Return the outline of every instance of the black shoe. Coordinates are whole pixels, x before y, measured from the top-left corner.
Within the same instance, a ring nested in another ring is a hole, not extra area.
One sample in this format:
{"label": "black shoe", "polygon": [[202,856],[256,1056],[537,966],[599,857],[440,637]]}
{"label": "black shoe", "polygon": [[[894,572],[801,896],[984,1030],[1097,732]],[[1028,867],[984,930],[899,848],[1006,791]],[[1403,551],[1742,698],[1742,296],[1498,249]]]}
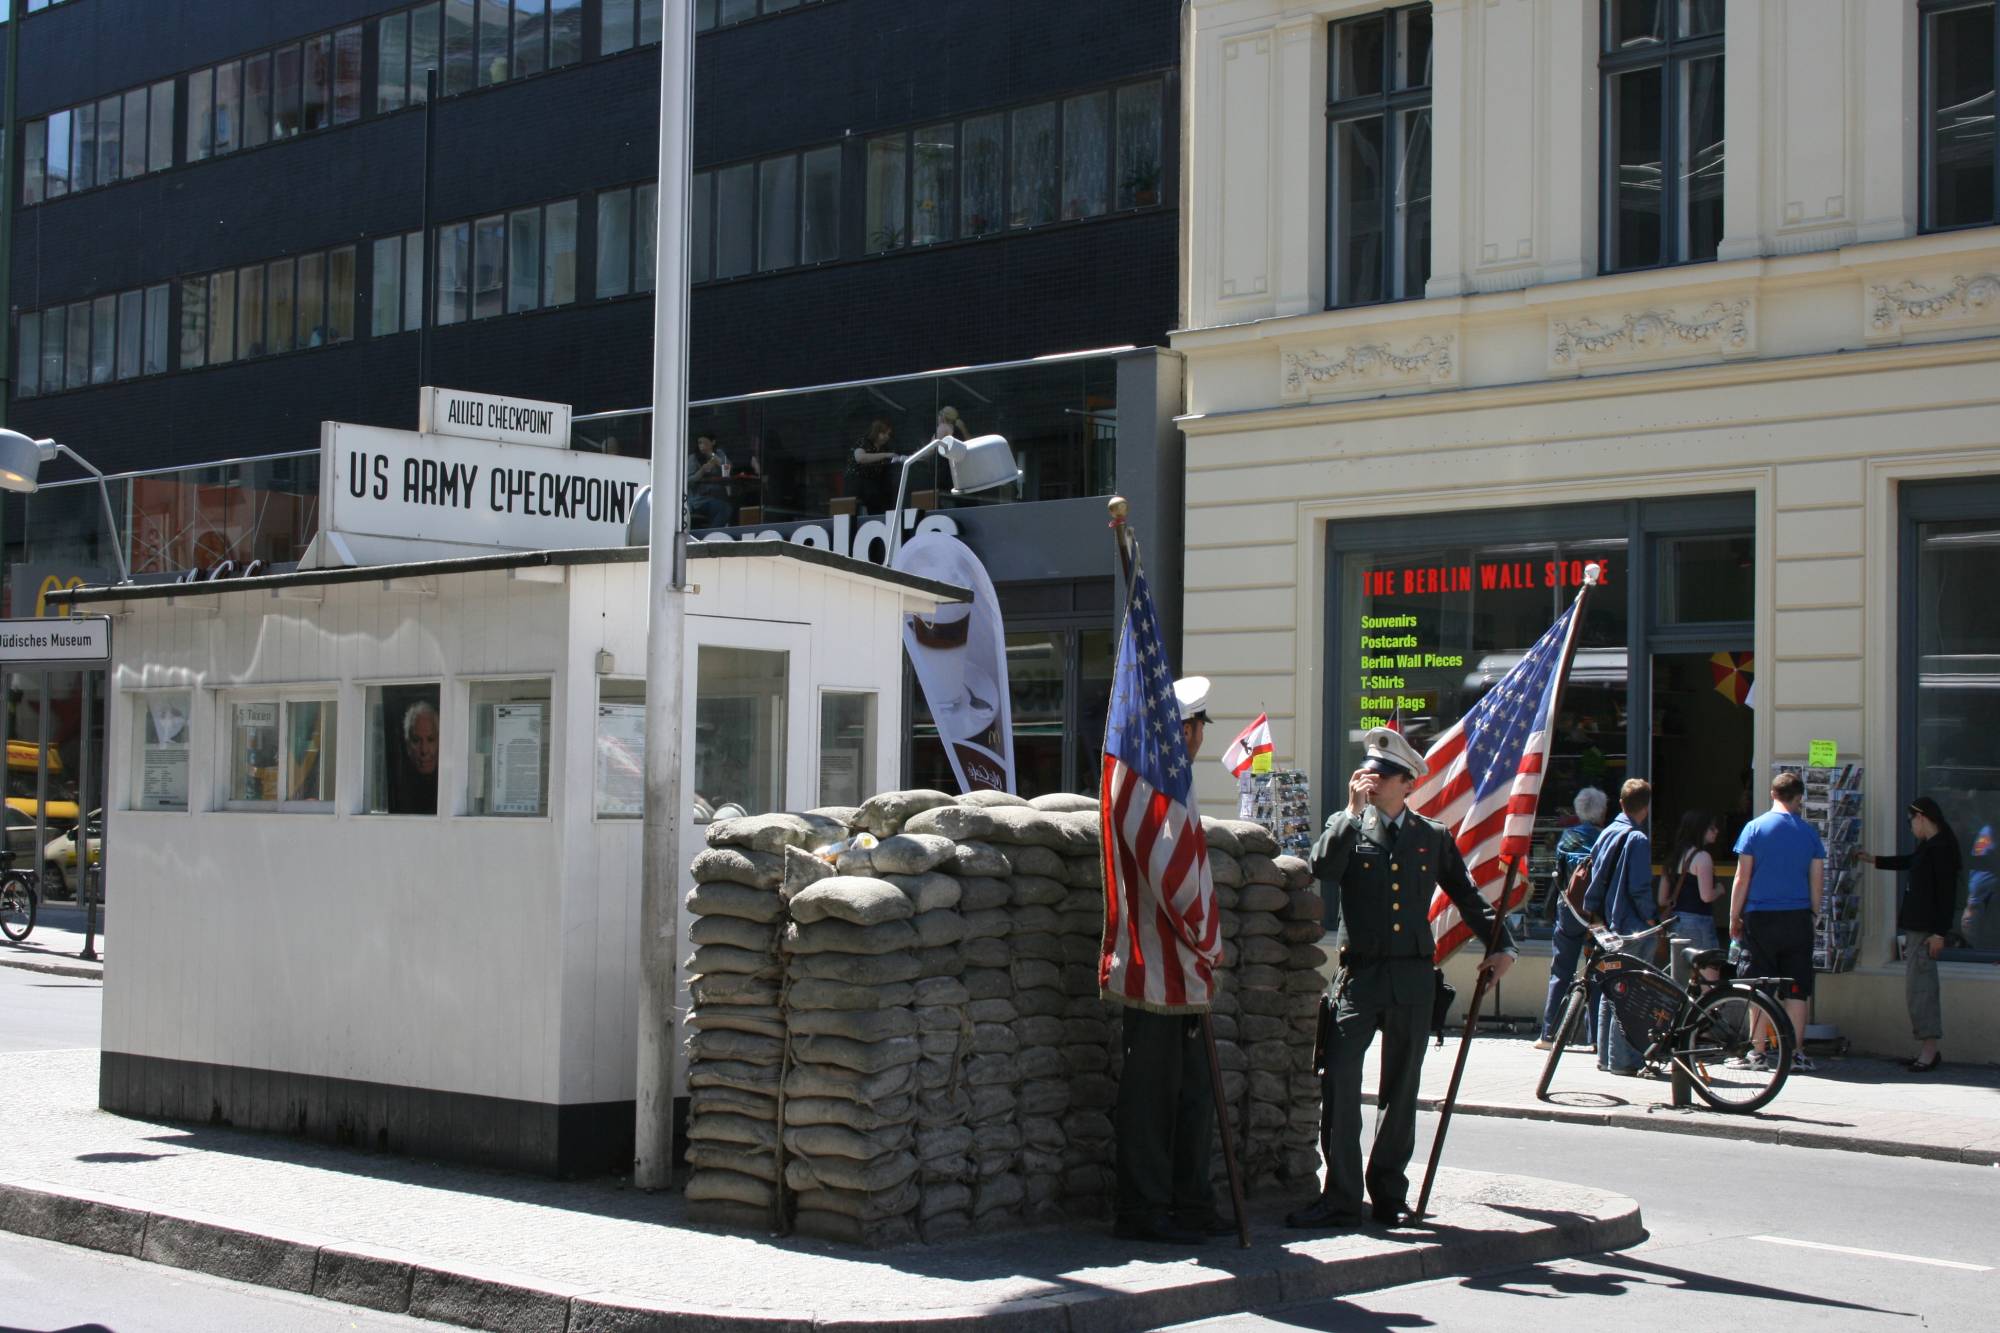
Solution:
{"label": "black shoe", "polygon": [[1235,1236],[1239,1232],[1235,1221],[1224,1217],[1214,1210],[1201,1214],[1178,1213],[1173,1216],[1175,1226],[1209,1237]]}
{"label": "black shoe", "polygon": [[1206,1237],[1202,1232],[1179,1226],[1163,1215],[1122,1219],[1114,1224],[1113,1234],[1116,1238],[1180,1246],[1198,1246],[1206,1243]]}
{"label": "black shoe", "polygon": [[1331,1200],[1322,1197],[1308,1206],[1288,1214],[1285,1221],[1287,1227],[1295,1229],[1343,1229],[1360,1227],[1366,1219],[1358,1212],[1340,1207]]}
{"label": "black shoe", "polygon": [[1914,1059],[1904,1062],[1904,1068],[1911,1073],[1928,1073],[1934,1071],[1941,1062],[1941,1056],[1934,1057],[1927,1063]]}
{"label": "black shoe", "polygon": [[1377,1224],[1393,1228],[1408,1226],[1417,1220],[1412,1212],[1404,1205],[1371,1205],[1370,1218]]}

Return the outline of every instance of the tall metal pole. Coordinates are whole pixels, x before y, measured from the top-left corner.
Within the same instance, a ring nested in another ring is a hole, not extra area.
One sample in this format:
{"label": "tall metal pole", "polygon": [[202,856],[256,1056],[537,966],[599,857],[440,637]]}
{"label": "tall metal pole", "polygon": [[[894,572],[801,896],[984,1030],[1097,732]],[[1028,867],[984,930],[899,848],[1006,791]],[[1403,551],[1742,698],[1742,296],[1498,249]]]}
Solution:
{"label": "tall metal pole", "polygon": [[680,830],[689,808],[682,786],[682,732],[686,567],[684,498],[688,388],[689,227],[694,65],[692,4],[663,5],[659,134],[657,244],[647,676],[645,794],[641,904],[641,970],[635,1138],[634,1185],[653,1190],[671,1185],[673,1158],[673,1093],[677,1031],[675,1010],[681,868]]}
{"label": "tall metal pole", "polygon": [[95,703],[95,672],[86,666],[80,672],[82,703],[80,724],[78,804],[80,815],[74,842],[78,858],[78,891],[85,907],[86,938],[79,959],[96,962],[95,936],[97,925],[97,901],[92,892],[89,822],[92,808],[91,800],[93,731],[92,720]]}
{"label": "tall metal pole", "polygon": [[425,71],[427,93],[424,112],[420,248],[420,267],[422,274],[421,314],[418,350],[418,386],[420,390],[431,384],[431,347],[436,301],[435,261],[436,240],[433,221],[435,118],[439,89],[438,70],[433,67]]}
{"label": "tall metal pole", "polygon": [[38,737],[35,852],[33,861],[38,891],[46,898],[47,892],[45,850],[48,839],[47,819],[50,733],[49,717],[50,707],[49,673],[43,669],[37,672],[38,686]]}

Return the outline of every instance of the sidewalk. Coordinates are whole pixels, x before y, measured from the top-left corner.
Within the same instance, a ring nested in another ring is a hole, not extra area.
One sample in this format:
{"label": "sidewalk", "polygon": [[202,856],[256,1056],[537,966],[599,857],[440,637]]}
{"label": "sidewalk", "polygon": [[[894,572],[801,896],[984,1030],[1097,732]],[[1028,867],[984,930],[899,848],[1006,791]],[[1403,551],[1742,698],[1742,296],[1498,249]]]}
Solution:
{"label": "sidewalk", "polygon": [[17,943],[0,936],[0,965],[78,978],[102,980],[103,972],[105,912],[100,906],[95,939],[96,962],[79,959],[85,938],[85,910],[75,902],[50,902],[45,900],[39,903],[37,923],[24,941]]}
{"label": "sidewalk", "polygon": [[753,1239],[688,1228],[678,1195],[645,1195],[612,1182],[563,1183],[439,1165],[226,1130],[144,1123],[95,1110],[95,1052],[0,1055],[0,1123],[34,1130],[12,1135],[0,1175],[0,1228],[382,1309],[488,1329],[584,1330],[934,1328],[955,1324],[1073,1331],[1142,1328],[1634,1244],[1644,1236],[1637,1203],[1618,1195],[1553,1182],[1467,1171],[1441,1171],[1430,1226],[1302,1238],[1281,1228],[1284,1201],[1253,1208],[1253,1249],[1222,1240],[1188,1253],[1115,1242],[1102,1226],[1069,1226],[972,1238],[954,1245],[865,1252],[794,1239]]}
{"label": "sidewalk", "polygon": [[[1538,1101],[1533,1094],[1547,1056],[1526,1036],[1481,1035],[1469,1055],[1455,1113],[1569,1121],[1987,1165],[2000,1164],[2000,1067],[1946,1063],[1934,1074],[1914,1077],[1893,1062],[1855,1057],[1815,1057],[1820,1073],[1792,1075],[1766,1110],[1749,1116],[1713,1112],[1698,1100],[1692,1109],[1674,1109],[1669,1083],[1599,1073],[1593,1055],[1566,1051],[1550,1087],[1550,1102]],[[1442,1050],[1429,1046],[1420,1096],[1425,1107],[1436,1107],[1446,1090],[1459,1042],[1450,1034]]]}

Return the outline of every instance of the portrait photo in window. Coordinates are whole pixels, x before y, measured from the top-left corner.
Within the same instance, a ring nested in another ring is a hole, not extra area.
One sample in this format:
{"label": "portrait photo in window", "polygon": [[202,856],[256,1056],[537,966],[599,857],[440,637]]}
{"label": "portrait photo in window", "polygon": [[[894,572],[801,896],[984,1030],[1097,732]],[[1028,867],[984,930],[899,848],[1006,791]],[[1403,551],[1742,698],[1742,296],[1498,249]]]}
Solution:
{"label": "portrait photo in window", "polygon": [[437,813],[441,730],[440,685],[430,684],[381,686],[370,690],[368,751],[370,760],[368,812],[377,814],[432,815]]}

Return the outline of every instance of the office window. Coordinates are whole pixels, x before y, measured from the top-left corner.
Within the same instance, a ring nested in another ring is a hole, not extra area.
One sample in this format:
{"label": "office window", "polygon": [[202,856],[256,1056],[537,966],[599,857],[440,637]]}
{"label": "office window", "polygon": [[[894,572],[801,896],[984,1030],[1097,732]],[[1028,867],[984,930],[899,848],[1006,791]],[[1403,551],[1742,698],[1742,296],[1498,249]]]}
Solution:
{"label": "office window", "polygon": [[142,374],[143,354],[143,340],[145,331],[144,308],[145,292],[137,289],[119,294],[117,298],[117,336],[116,377],[120,380],[134,378]]}
{"label": "office window", "polygon": [[714,216],[714,173],[707,170],[692,173],[690,199],[690,281],[696,283],[708,281],[713,275]]}
{"label": "office window", "polygon": [[546,239],[544,270],[544,301],[549,306],[567,305],[576,301],[577,291],[578,205],[576,199],[549,204],[544,211]]}
{"label": "office window", "polygon": [[548,67],[548,37],[547,0],[513,0],[513,71],[516,77],[526,77],[541,73]]}
{"label": "office window", "polygon": [[583,36],[583,0],[550,0],[551,22],[550,67],[558,67],[582,60]]}
{"label": "office window", "polygon": [[332,40],[330,35],[322,35],[303,42],[303,71],[302,75],[303,105],[302,125],[306,131],[323,129],[330,125],[333,63]]}
{"label": "office window", "polygon": [[214,67],[213,151],[217,155],[231,153],[243,146],[241,132],[241,98],[242,66],[240,61],[231,61]]}
{"label": "office window", "polygon": [[148,171],[160,171],[171,167],[174,162],[173,151],[176,102],[176,82],[172,78],[151,85],[149,101],[149,139],[147,153]]}
{"label": "office window", "polygon": [[1943,3],[1939,0],[1926,0],[1922,15],[1921,89],[1924,228],[1933,231],[1991,224],[2000,219],[2000,169],[2000,135],[1995,134],[1996,70],[2000,70],[1994,3]]}
{"label": "office window", "polygon": [[1431,13],[1428,5],[1386,11],[1331,27],[1328,153],[1328,306],[1341,307],[1421,297],[1430,272],[1431,74]]}
{"label": "office window", "polygon": [[962,126],[962,216],[965,236],[975,237],[996,232],[1004,225],[1004,119],[997,113],[967,119]]}
{"label": "office window", "polygon": [[107,295],[95,299],[91,304],[92,322],[90,380],[92,384],[108,383],[115,379],[118,299],[115,295]]}
{"label": "office window", "polygon": [[444,63],[440,88],[446,95],[466,92],[475,86],[476,38],[476,0],[444,0]]}
{"label": "office window", "polygon": [[119,179],[122,156],[122,98],[116,95],[98,102],[97,122],[98,126],[96,177],[100,185],[111,184]]}
{"label": "office window", "polygon": [[804,187],[801,232],[801,262],[812,263],[838,258],[840,253],[839,220],[841,209],[841,151],[837,146],[807,151],[803,156]]}
{"label": "office window", "polygon": [[272,140],[288,139],[300,133],[303,127],[303,90],[302,47],[295,45],[279,49],[272,56],[273,101]]}
{"label": "office window", "polygon": [[440,4],[432,3],[420,6],[410,11],[408,103],[413,106],[423,103],[428,97],[427,73],[433,70],[437,72],[440,89],[443,83],[442,42],[441,33],[442,13]]}
{"label": "office window", "polygon": [[503,214],[476,219],[473,225],[473,318],[489,318],[503,313],[505,305],[506,269],[506,219]]}
{"label": "office window", "polygon": [[71,168],[71,154],[72,116],[68,110],[51,114],[46,123],[46,178],[45,197],[51,199],[61,197],[69,192]]}
{"label": "office window", "polygon": [[900,132],[869,139],[865,146],[865,240],[867,253],[879,253],[902,247],[909,242],[907,211],[908,197],[907,179],[908,135]]}
{"label": "office window", "polygon": [[639,26],[638,39],[641,44],[659,43],[662,38],[663,27],[662,0],[640,0],[639,9]]}
{"label": "office window", "polygon": [[1153,206],[1161,202],[1162,156],[1163,86],[1158,81],[1121,87],[1116,93],[1117,207],[1121,209]]}
{"label": "office window", "polygon": [[327,252],[327,306],[328,342],[343,343],[353,340],[356,330],[356,303],[359,296],[355,246],[343,246]]}
{"label": "office window", "polygon": [[89,103],[73,108],[71,119],[71,188],[78,191],[93,188],[96,184],[96,103]]}
{"label": "office window", "polygon": [[402,239],[402,328],[406,331],[420,330],[423,322],[424,264],[424,242],[422,232],[409,232]]}
{"label": "office window", "polygon": [[1110,93],[1099,92],[1066,99],[1063,104],[1063,156],[1062,215],[1066,220],[1097,216],[1109,210],[1109,193],[1107,179],[1110,160]]}
{"label": "office window", "polygon": [[601,29],[600,54],[609,55],[630,49],[635,43],[635,23],[637,6],[634,0],[603,0],[600,7]]}
{"label": "office window", "polygon": [[600,298],[626,295],[631,289],[631,248],[632,192],[626,189],[602,192],[597,196],[597,222],[596,233],[597,267],[596,295]]}
{"label": "office window", "polygon": [[658,205],[658,189],[656,183],[636,187],[634,210],[634,291],[650,292],[655,289],[657,273]]}
{"label": "office window", "polygon": [[460,223],[438,228],[434,322],[440,326],[462,322],[469,316],[470,223]]}
{"label": "office window", "polygon": [[1056,220],[1059,214],[1060,172],[1059,138],[1060,132],[1056,103],[1050,102],[1014,110],[1010,115],[1011,163],[1008,218],[1010,226],[1033,226]]}
{"label": "office window", "polygon": [[296,345],[296,261],[290,258],[272,261],[268,266],[266,276],[266,302],[265,339],[268,350],[273,354],[291,351]]}
{"label": "office window", "polygon": [[16,393],[18,397],[31,397],[39,393],[42,351],[41,344],[41,315],[33,312],[24,312],[18,317],[16,329],[17,362],[15,371]]}
{"label": "office window", "polygon": [[510,74],[510,34],[511,0],[478,0],[478,28],[477,81],[480,87],[506,82]]}
{"label": "office window", "polygon": [[45,176],[47,165],[47,140],[49,124],[46,119],[28,120],[23,126],[23,172],[20,199],[23,206],[38,204],[45,199]]}
{"label": "office window", "polygon": [[64,386],[64,369],[66,346],[66,307],[54,307],[43,312],[41,334],[41,387],[44,392],[56,392]]}
{"label": "office window", "polygon": [[[758,163],[759,191],[759,223],[758,266],[761,271],[789,267],[798,262],[798,158],[790,154]],[[651,289],[650,277],[645,285]]]}
{"label": "office window", "polygon": [[168,369],[169,305],[170,287],[166,284],[158,284],[145,289],[144,308],[145,324],[142,351],[142,373],[148,375],[164,373]]}
{"label": "office window", "polygon": [[300,348],[312,348],[324,345],[327,340],[326,315],[326,262],[324,254],[314,253],[300,256],[297,263],[296,332],[295,344]]}
{"label": "office window", "polygon": [[207,281],[204,277],[184,278],[180,284],[179,364],[182,369],[200,368],[206,364],[208,290]]}
{"label": "office window", "polygon": [[122,161],[119,176],[130,180],[147,172],[148,128],[147,120],[148,89],[140,88],[127,92],[123,97]]}
{"label": "office window", "polygon": [[[172,165],[173,80],[140,87],[22,123],[21,155],[22,171],[20,202],[24,207],[80,190],[109,185]],[[206,132],[206,121],[191,126],[191,133]],[[191,136],[191,146],[201,142]]]}
{"label": "office window", "polygon": [[267,53],[246,59],[243,63],[243,142],[245,147],[256,147],[271,141],[271,55]]}
{"label": "office window", "polygon": [[1603,0],[1603,53],[1601,57],[1603,173],[1602,218],[1603,270],[1610,272],[1714,259],[1721,235],[1724,179],[1723,0]]}
{"label": "office window", "polygon": [[376,26],[377,70],[376,110],[379,115],[401,110],[409,101],[410,63],[410,14],[398,13],[379,19]]}
{"label": "office window", "polygon": [[264,355],[264,269],[262,265],[251,265],[239,269],[237,277],[237,354],[240,360]]}
{"label": "office window", "polygon": [[65,371],[63,383],[66,388],[80,388],[90,383],[92,344],[91,319],[92,305],[88,301],[73,303],[68,306],[67,341],[65,352]]}
{"label": "office window", "polygon": [[[575,298],[576,200],[566,200],[440,227],[435,321],[441,325],[571,303]],[[374,287],[377,294],[372,326],[380,333],[397,328],[395,269],[398,240],[376,242]],[[402,271],[401,328],[421,328],[422,255],[418,237],[414,232],[400,241]]]}
{"label": "office window", "polygon": [[336,31],[333,40],[333,74],[332,119],[335,124],[348,123],[359,119],[362,107],[364,29],[359,24]]}
{"label": "office window", "polygon": [[913,133],[911,242],[919,245],[952,239],[954,235],[957,197],[956,170],[956,124],[947,123],[918,129]]}
{"label": "office window", "polygon": [[403,277],[401,261],[402,240],[401,236],[379,239],[373,242],[371,258],[370,330],[373,336],[385,336],[401,331],[401,297]]}
{"label": "office window", "polygon": [[754,168],[750,163],[721,169],[714,173],[716,184],[716,254],[714,276],[720,278],[734,277],[750,272],[753,266],[754,212]]}
{"label": "office window", "polygon": [[508,217],[506,243],[508,257],[507,274],[507,311],[513,313],[534,309],[539,303],[541,264],[541,214],[537,208],[513,211]]}

